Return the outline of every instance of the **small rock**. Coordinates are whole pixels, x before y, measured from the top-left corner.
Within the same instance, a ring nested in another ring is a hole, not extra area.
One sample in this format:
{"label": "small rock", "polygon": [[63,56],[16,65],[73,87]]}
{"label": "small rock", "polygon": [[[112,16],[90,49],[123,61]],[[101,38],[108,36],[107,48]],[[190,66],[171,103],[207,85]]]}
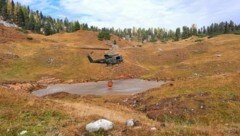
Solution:
{"label": "small rock", "polygon": [[128,98],[127,98],[123,100],[124,103],[128,102]]}
{"label": "small rock", "polygon": [[136,126],[138,127],[134,127],[133,129],[138,130],[143,128],[140,126]]}
{"label": "small rock", "polygon": [[37,126],[42,126],[42,124],[40,123],[38,123]]}
{"label": "small rock", "polygon": [[128,119],[126,122],[126,126],[131,127],[133,127],[135,124],[133,119]]}
{"label": "small rock", "polygon": [[91,133],[94,132],[98,131],[98,130],[102,129],[106,131],[113,129],[113,123],[111,121],[104,119],[100,119],[96,121],[88,124],[86,126],[86,130]]}
{"label": "small rock", "polygon": [[48,58],[48,61],[46,61],[50,64],[52,64],[54,62],[54,58]]}
{"label": "small rock", "polygon": [[194,73],[194,76],[198,76],[198,74],[196,73]]}
{"label": "small rock", "polygon": [[223,57],[222,56],[221,54],[219,54],[215,56],[219,57]]}
{"label": "small rock", "polygon": [[152,127],[150,130],[152,131],[156,131],[158,129],[156,127]]}
{"label": "small rock", "polygon": [[20,132],[20,135],[24,135],[28,133],[26,132],[28,131],[24,130]]}

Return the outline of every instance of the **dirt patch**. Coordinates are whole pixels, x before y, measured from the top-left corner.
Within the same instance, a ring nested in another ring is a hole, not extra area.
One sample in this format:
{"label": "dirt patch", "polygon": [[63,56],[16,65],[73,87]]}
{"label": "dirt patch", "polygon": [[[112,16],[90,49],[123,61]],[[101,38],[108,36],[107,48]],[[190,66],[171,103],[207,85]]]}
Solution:
{"label": "dirt patch", "polygon": [[7,90],[11,90],[24,92],[27,93],[32,92],[34,90],[43,88],[45,86],[38,85],[40,84],[32,83],[25,83],[11,82],[11,83],[9,82],[7,83],[1,83],[0,86],[1,86]]}
{"label": "dirt patch", "polygon": [[28,38],[27,37],[25,34],[18,31],[14,28],[10,28],[2,26],[0,26],[0,43],[5,43],[10,41],[14,41],[24,39]]}
{"label": "dirt patch", "polygon": [[[157,120],[161,122],[163,122],[167,120],[167,118],[176,117],[177,117],[183,120],[184,121],[186,120],[185,116],[187,115],[194,116],[198,114],[206,114],[206,109],[211,107],[208,107],[207,105],[206,98],[208,98],[210,94],[208,93],[202,93],[198,94],[194,94],[182,95],[177,97],[167,98],[161,100],[157,103],[153,105],[146,106],[146,112],[148,117],[152,119]],[[191,105],[186,105],[186,102],[191,103]]]}
{"label": "dirt patch", "polygon": [[19,58],[19,56],[14,54],[4,54],[0,53],[0,60],[3,59],[14,59]]}
{"label": "dirt patch", "polygon": [[41,80],[37,81],[38,84],[45,85],[54,84],[63,82],[61,80],[54,77],[42,77]]}
{"label": "dirt patch", "polygon": [[208,45],[205,43],[201,42],[201,43],[194,44],[187,47],[185,48],[188,49],[191,53],[195,54],[199,54],[206,53],[208,50]]}

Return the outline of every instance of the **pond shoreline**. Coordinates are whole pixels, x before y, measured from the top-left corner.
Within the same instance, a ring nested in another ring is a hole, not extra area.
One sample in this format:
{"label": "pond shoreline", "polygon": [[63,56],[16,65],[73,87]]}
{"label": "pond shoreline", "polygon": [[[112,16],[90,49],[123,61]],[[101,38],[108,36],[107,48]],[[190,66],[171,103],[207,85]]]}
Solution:
{"label": "pond shoreline", "polygon": [[65,83],[55,84],[51,84],[44,88],[37,90],[33,91],[32,94],[33,95],[40,97],[49,95],[61,92],[64,92],[72,94],[83,95],[131,95],[147,91],[147,90],[160,87],[169,82],[163,81],[150,81],[139,79],[123,79],[119,80],[113,80],[113,87],[107,87],[107,81],[90,82],[80,83],[69,84]]}

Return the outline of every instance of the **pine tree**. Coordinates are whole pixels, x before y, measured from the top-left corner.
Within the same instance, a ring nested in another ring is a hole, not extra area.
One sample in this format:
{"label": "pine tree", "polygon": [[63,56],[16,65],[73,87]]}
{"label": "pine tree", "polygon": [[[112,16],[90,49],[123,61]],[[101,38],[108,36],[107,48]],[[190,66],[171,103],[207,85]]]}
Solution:
{"label": "pine tree", "polygon": [[49,22],[47,22],[44,26],[44,34],[48,36],[48,35],[52,34],[51,26]]}
{"label": "pine tree", "polygon": [[189,27],[185,26],[183,26],[182,38],[185,39],[190,37],[190,31]]}
{"label": "pine tree", "polygon": [[232,32],[234,32],[235,28],[234,27],[235,25],[233,21],[231,20],[229,24],[229,30],[230,34]]}
{"label": "pine tree", "polygon": [[0,4],[1,6],[0,10],[0,14],[3,18],[3,20],[7,20],[8,19],[7,8],[7,2],[4,0],[0,0]]}
{"label": "pine tree", "polygon": [[24,27],[25,25],[25,20],[23,12],[21,8],[20,8],[17,14],[17,25],[20,27]]}
{"label": "pine tree", "polygon": [[175,34],[175,40],[178,41],[180,40],[181,34],[180,28],[177,28]]}
{"label": "pine tree", "polygon": [[[0,0],[0,9],[3,9],[1,8],[6,7],[6,3],[7,5],[6,0]],[[0,12],[0,14],[1,14],[1,13]]]}
{"label": "pine tree", "polygon": [[229,31],[229,25],[227,21],[225,24],[225,29],[224,33],[226,34],[229,33],[230,29]]}
{"label": "pine tree", "polygon": [[34,16],[35,15],[31,14],[29,20],[28,25],[27,29],[28,27],[28,30],[34,30],[35,25],[35,21]]}
{"label": "pine tree", "polygon": [[197,35],[197,25],[195,24],[193,24],[191,28],[191,34],[189,35]]}
{"label": "pine tree", "polygon": [[11,9],[10,13],[11,21],[13,22],[15,19],[14,8],[15,10],[15,4],[13,0],[11,2]]}
{"label": "pine tree", "polygon": [[74,26],[73,30],[76,31],[80,30],[80,24],[77,20],[74,24]]}

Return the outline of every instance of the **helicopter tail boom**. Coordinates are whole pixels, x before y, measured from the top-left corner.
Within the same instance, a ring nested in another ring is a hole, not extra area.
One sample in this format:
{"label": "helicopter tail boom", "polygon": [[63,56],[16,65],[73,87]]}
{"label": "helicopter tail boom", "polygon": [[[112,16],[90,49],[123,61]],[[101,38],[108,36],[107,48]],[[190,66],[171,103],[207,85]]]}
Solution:
{"label": "helicopter tail boom", "polygon": [[87,56],[90,63],[94,63],[94,61],[89,54],[88,56]]}

